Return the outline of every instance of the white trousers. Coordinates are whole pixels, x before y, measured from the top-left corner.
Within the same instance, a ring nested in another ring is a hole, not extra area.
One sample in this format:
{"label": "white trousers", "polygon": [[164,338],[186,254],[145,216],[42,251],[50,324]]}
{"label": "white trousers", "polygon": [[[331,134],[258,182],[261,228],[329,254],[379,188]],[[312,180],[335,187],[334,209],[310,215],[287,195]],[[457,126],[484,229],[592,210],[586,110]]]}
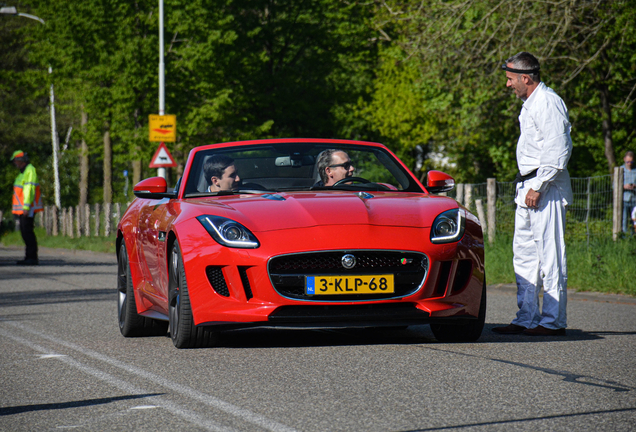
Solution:
{"label": "white trousers", "polygon": [[[513,260],[517,286],[517,299],[519,310],[512,323],[528,328],[533,328],[539,325],[549,329],[557,329],[566,328],[567,324],[566,308],[567,302],[567,269],[564,236],[566,208],[556,187],[550,186],[541,196],[538,209],[528,209],[518,205],[515,216],[515,230],[513,244]],[[542,312],[539,305],[539,296],[542,285],[544,294]]]}

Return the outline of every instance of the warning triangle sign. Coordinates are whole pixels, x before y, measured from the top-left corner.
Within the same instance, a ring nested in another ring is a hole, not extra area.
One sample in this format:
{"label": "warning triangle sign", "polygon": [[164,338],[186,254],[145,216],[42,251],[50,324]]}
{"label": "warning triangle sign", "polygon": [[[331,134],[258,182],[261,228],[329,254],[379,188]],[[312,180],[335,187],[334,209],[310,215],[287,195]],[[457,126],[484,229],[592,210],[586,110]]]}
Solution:
{"label": "warning triangle sign", "polygon": [[176,162],[168,150],[165,144],[161,142],[157,150],[151,160],[151,163],[149,164],[149,168],[159,168],[176,167],[177,163]]}

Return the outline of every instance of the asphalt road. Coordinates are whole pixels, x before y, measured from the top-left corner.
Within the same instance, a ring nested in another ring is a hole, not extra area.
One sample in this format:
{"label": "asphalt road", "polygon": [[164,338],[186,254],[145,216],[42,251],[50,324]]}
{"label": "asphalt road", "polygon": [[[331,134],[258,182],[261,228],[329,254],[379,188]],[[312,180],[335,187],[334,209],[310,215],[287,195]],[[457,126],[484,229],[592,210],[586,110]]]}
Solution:
{"label": "asphalt road", "polygon": [[116,261],[114,255],[41,249],[41,266],[24,268],[13,265],[24,250],[0,247],[0,431],[81,430],[169,431],[179,430],[296,431],[491,431],[528,430],[627,431],[636,429],[636,298],[594,294],[570,294],[568,336],[564,337],[498,336],[489,329],[509,322],[516,311],[514,291],[511,287],[489,287],[486,329],[477,344],[442,344],[435,341],[428,326],[414,326],[402,331],[342,330],[242,330],[224,334],[218,348],[177,351],[168,337],[126,339],[119,334],[116,318]]}

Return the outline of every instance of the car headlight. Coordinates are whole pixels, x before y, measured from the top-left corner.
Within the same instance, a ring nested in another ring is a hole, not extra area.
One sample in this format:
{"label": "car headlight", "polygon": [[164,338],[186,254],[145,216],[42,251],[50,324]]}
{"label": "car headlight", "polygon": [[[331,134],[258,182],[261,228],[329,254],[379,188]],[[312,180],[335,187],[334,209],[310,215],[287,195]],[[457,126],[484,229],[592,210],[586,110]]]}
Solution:
{"label": "car headlight", "polygon": [[197,216],[197,219],[214,239],[220,244],[225,246],[239,248],[258,248],[260,244],[254,235],[245,227],[236,221],[222,217],[210,215]]}
{"label": "car headlight", "polygon": [[461,239],[464,233],[465,225],[465,210],[460,208],[446,211],[437,216],[434,221],[431,230],[431,242],[436,244],[443,243],[448,243],[458,241]]}

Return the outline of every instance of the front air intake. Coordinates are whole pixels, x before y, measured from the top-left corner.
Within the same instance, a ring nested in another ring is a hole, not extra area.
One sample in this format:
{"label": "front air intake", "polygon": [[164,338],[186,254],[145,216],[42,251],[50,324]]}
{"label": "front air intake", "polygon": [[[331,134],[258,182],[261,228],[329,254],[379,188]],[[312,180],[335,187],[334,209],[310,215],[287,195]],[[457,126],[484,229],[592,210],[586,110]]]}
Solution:
{"label": "front air intake", "polygon": [[211,285],[215,292],[225,297],[229,297],[229,290],[227,285],[223,274],[222,267],[212,266],[208,266],[206,269],[206,274]]}
{"label": "front air intake", "polygon": [[458,261],[456,268],[451,292],[454,294],[459,292],[463,290],[467,285],[472,275],[472,269],[473,265],[471,260],[466,259]]}
{"label": "front air intake", "polygon": [[254,297],[253,296],[247,272],[248,267],[239,267],[239,272],[244,289],[247,300],[249,300]]}

